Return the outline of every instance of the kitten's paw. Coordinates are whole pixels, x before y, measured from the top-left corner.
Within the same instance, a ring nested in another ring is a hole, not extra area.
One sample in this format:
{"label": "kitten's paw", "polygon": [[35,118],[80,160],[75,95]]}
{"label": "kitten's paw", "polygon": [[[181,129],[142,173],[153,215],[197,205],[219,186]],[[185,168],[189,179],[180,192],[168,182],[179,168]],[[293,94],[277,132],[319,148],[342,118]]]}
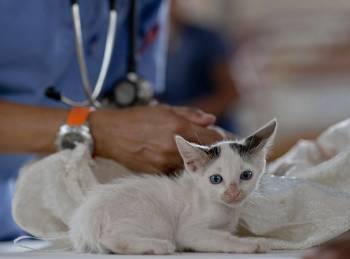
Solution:
{"label": "kitten's paw", "polygon": [[251,243],[239,244],[235,243],[232,247],[222,252],[231,253],[238,253],[247,254],[256,253],[256,252],[258,248],[258,244],[256,243]]}
{"label": "kitten's paw", "polygon": [[153,244],[151,249],[145,251],[144,254],[149,255],[158,255],[173,254],[175,251],[176,247],[170,242],[166,240],[158,240]]}
{"label": "kitten's paw", "polygon": [[271,250],[271,248],[269,244],[265,241],[261,241],[257,242],[257,248],[255,252],[258,253],[265,253]]}

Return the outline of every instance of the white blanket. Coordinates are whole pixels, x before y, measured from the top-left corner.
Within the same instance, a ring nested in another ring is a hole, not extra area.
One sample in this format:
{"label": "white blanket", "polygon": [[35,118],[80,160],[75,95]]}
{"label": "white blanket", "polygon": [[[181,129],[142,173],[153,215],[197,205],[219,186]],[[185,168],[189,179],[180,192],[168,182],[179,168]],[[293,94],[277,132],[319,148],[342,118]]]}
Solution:
{"label": "white blanket", "polygon": [[[246,236],[257,236],[265,238],[274,249],[302,249],[323,243],[340,235],[350,229],[350,118],[328,129],[316,141],[308,141],[302,140],[285,155],[269,165],[268,172],[263,178],[258,189],[243,206],[243,211],[241,215],[239,234]],[[72,214],[84,197],[87,191],[92,188],[98,183],[106,183],[118,177],[125,176],[131,173],[126,169],[113,161],[100,158],[91,159],[84,146],[78,146],[74,151],[68,150],[57,153],[42,159],[24,167],[21,172],[13,202],[13,215],[16,221],[23,229],[36,236],[48,239],[55,237],[64,237],[67,230],[67,224]]]}

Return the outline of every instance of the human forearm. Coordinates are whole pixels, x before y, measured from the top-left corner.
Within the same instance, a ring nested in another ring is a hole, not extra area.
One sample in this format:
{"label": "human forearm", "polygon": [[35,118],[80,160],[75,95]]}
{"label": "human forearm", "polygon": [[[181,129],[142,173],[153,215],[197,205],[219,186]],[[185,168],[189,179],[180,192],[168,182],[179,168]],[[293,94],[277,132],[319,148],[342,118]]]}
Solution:
{"label": "human forearm", "polygon": [[[206,128],[214,123],[216,117],[196,110],[185,108],[175,108],[162,105],[155,107],[137,107],[120,110],[113,110],[101,109],[92,113],[89,118],[89,122],[95,147],[94,154],[98,156],[114,159],[127,167],[136,171],[155,173],[177,170],[182,164],[174,140],[174,135],[178,134],[191,141],[207,143],[213,143],[223,137],[214,130]],[[66,121],[67,111],[63,109],[36,107],[0,101],[0,153],[48,153],[56,151],[54,144],[59,127]]]}
{"label": "human forearm", "polygon": [[0,153],[49,153],[55,151],[54,143],[58,129],[63,122],[64,122],[67,115],[67,111],[63,109],[41,107],[37,107],[13,103],[12,102],[0,101]]}

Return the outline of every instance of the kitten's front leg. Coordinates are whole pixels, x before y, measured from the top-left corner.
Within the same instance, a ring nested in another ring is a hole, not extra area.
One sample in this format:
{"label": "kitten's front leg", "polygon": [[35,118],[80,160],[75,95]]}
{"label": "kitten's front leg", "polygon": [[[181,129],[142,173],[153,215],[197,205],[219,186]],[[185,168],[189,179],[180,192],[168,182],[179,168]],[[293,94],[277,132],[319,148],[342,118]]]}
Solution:
{"label": "kitten's front leg", "polygon": [[265,238],[251,237],[243,237],[245,238],[239,237],[235,237],[242,242],[246,242],[255,243],[258,245],[258,248],[256,252],[263,253],[271,250],[271,247],[268,242]]}
{"label": "kitten's front leg", "polygon": [[201,252],[214,252],[237,253],[248,253],[261,252],[258,243],[242,239],[237,238],[227,231],[216,230],[212,229],[198,229],[194,230],[193,229],[180,232],[177,237],[177,243],[179,247],[190,249]]}

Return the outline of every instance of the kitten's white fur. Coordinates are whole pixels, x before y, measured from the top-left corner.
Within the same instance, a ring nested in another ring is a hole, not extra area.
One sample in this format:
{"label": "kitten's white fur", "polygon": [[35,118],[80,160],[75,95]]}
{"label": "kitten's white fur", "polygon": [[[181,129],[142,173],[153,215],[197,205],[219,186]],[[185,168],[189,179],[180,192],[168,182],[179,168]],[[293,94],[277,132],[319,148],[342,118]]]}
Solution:
{"label": "kitten's white fur", "polygon": [[[257,240],[240,238],[233,235],[237,226],[239,215],[239,207],[250,193],[254,190],[265,168],[266,145],[272,140],[276,127],[276,121],[272,121],[252,135],[258,137],[250,153],[242,156],[229,145],[233,143],[250,146],[249,137],[240,142],[234,141],[226,141],[217,143],[221,153],[215,158],[208,156],[209,147],[201,146],[190,143],[177,135],[176,142],[185,164],[185,171],[176,178],[146,175],[123,178],[111,184],[100,185],[90,192],[82,204],[75,212],[70,223],[70,239],[76,251],[105,253],[110,252],[122,254],[169,254],[187,249],[204,252],[229,252],[246,253],[266,251],[268,248]],[[233,202],[227,202],[222,198],[233,182],[240,194]],[[248,169],[253,172],[253,177],[248,181],[239,180],[241,172]],[[214,174],[220,174],[224,180],[219,184],[213,184],[209,181],[209,177]]]}

